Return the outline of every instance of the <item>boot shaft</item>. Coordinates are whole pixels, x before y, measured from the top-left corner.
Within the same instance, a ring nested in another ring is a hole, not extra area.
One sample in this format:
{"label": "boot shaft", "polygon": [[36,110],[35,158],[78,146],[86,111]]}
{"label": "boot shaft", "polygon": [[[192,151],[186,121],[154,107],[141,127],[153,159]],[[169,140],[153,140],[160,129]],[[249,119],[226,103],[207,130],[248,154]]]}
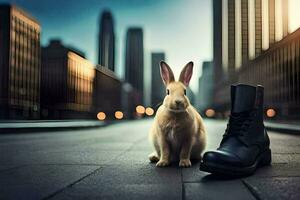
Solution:
{"label": "boot shaft", "polygon": [[257,117],[262,120],[263,120],[263,106],[264,94],[264,90],[263,86],[259,85],[257,87],[249,85],[243,84],[239,84],[235,85],[231,85],[231,113],[238,113],[256,110],[257,112]]}

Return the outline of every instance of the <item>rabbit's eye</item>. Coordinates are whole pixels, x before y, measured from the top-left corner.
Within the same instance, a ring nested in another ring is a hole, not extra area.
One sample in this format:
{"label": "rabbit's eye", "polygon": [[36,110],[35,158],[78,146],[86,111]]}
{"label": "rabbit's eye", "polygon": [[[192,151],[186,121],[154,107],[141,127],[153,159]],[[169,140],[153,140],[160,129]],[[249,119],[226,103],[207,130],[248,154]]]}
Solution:
{"label": "rabbit's eye", "polygon": [[186,95],[186,89],[184,89],[184,95]]}
{"label": "rabbit's eye", "polygon": [[167,95],[171,94],[170,93],[168,88],[166,91]]}

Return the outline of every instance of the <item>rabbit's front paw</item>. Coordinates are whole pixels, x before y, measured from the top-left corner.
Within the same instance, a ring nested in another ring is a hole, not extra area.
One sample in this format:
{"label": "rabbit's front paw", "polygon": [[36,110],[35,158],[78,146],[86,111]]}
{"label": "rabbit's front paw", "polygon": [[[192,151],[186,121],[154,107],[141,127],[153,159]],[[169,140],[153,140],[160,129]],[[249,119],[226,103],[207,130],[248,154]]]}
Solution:
{"label": "rabbit's front paw", "polygon": [[179,167],[191,167],[191,161],[188,159],[181,159],[179,163]]}
{"label": "rabbit's front paw", "polygon": [[158,162],[159,160],[159,158],[155,152],[154,152],[152,153],[151,153],[148,157],[151,163],[152,162]]}
{"label": "rabbit's front paw", "polygon": [[155,166],[160,167],[165,167],[169,165],[169,161],[165,160],[161,160],[155,164],[157,165]]}

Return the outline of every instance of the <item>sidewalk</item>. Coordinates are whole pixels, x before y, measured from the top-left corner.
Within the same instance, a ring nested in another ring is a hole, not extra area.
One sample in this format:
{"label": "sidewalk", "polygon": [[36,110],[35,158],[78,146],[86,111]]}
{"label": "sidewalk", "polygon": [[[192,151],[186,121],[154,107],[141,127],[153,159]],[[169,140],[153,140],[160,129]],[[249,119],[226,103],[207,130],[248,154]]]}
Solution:
{"label": "sidewalk", "polygon": [[[222,177],[199,171],[199,162],[194,162],[191,168],[179,168],[177,163],[173,163],[170,167],[158,168],[153,163],[149,163],[148,156],[153,150],[148,140],[148,133],[153,121],[150,119],[146,120],[127,121],[102,128],[76,130],[26,134],[0,134],[0,199],[43,199],[60,200],[73,199],[109,199],[124,200],[128,199],[159,200],[220,199],[237,199],[250,200],[261,199],[280,200],[284,199],[291,200],[300,200],[300,136],[269,131],[272,154],[272,164],[257,170],[255,174],[247,177],[233,178]],[[206,151],[214,150],[219,146],[227,121],[205,119],[207,134],[207,146]]]}

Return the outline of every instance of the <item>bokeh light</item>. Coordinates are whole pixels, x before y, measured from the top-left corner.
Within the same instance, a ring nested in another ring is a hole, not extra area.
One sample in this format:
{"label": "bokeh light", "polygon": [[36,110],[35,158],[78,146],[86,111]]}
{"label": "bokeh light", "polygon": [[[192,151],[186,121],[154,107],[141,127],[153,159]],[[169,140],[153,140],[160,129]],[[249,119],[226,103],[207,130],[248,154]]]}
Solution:
{"label": "bokeh light", "polygon": [[138,105],[136,108],[136,112],[139,114],[144,114],[145,112],[145,107],[141,105]]}
{"label": "bokeh light", "polygon": [[103,112],[99,112],[97,115],[98,120],[105,120],[106,116],[107,115]]}
{"label": "bokeh light", "polygon": [[120,111],[116,111],[115,114],[115,118],[118,119],[118,120],[123,119],[124,115],[123,112]]}
{"label": "bokeh light", "polygon": [[208,109],[205,111],[205,115],[208,117],[214,117],[215,115],[215,111],[212,109]]}
{"label": "bokeh light", "polygon": [[272,108],[268,108],[270,109],[267,109],[266,113],[267,117],[272,118],[276,116],[276,111]]}
{"label": "bokeh light", "polygon": [[154,110],[150,107],[147,107],[145,111],[146,115],[151,116],[154,114]]}

